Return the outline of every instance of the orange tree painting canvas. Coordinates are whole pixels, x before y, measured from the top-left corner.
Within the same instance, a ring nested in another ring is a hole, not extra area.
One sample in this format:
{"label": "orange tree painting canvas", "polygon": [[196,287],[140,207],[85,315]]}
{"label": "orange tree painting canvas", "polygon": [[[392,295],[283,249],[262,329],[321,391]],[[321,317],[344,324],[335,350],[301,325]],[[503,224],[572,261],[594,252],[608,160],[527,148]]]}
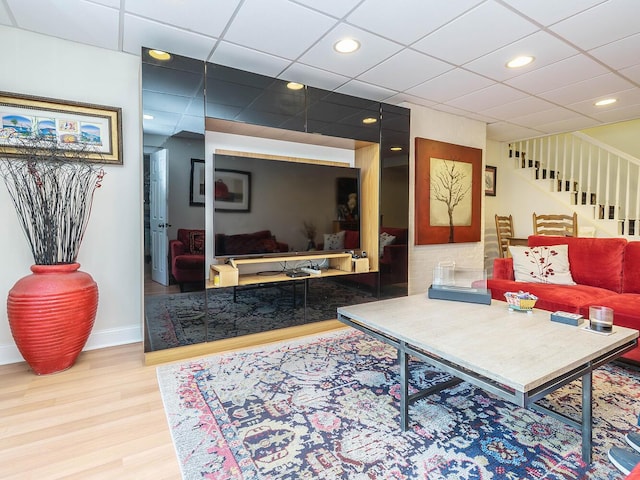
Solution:
{"label": "orange tree painting canvas", "polygon": [[416,138],[415,215],[416,235],[414,240],[417,245],[468,242],[480,242],[481,224],[481,196],[483,189],[482,150],[423,138]]}

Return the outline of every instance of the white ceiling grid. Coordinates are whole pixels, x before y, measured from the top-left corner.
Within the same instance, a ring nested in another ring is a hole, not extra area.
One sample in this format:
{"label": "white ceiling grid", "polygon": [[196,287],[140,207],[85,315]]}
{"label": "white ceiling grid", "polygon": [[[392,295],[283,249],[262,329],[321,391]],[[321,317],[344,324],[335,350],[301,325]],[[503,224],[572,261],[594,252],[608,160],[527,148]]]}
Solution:
{"label": "white ceiling grid", "polygon": [[[461,0],[451,1],[419,0],[214,0],[0,0],[0,24],[100,47],[139,55],[143,46],[162,49],[177,54],[352,95],[395,104],[407,101],[487,122],[489,139],[506,141],[586,128],[640,117],[640,2],[633,0]],[[335,41],[348,34],[360,40],[362,48],[353,55],[336,54],[332,48]],[[518,53],[536,56],[536,62],[520,70],[506,70],[505,63]],[[601,110],[592,103],[606,96],[618,97],[619,102]],[[182,102],[173,102],[176,118],[184,114]]]}

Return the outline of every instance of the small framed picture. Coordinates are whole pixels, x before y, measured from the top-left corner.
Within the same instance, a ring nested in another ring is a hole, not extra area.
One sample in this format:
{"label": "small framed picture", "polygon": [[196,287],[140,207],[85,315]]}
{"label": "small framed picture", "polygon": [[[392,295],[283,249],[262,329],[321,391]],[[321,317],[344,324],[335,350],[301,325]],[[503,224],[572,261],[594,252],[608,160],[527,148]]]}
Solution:
{"label": "small framed picture", "polygon": [[496,196],[496,183],[497,167],[493,166],[488,166],[488,164],[485,168],[484,182],[485,188],[485,196]]}
{"label": "small framed picture", "polygon": [[251,172],[223,169],[215,169],[214,194],[214,203],[216,211],[229,212],[250,212],[251,179]]}
{"label": "small framed picture", "polygon": [[190,193],[190,197],[189,202],[190,206],[204,206],[206,193],[205,190],[205,160],[191,159]]}

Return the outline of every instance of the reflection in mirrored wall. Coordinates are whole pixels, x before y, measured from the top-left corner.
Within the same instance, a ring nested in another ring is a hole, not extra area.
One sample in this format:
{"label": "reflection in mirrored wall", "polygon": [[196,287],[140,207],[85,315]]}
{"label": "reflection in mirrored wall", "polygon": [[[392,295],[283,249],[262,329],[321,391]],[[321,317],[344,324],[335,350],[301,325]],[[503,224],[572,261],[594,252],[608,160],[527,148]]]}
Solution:
{"label": "reflection in mirrored wall", "polygon": [[144,180],[144,240],[145,282],[144,286],[145,352],[160,350],[206,341],[204,290],[205,272],[205,249],[204,102],[204,62],[170,54],[168,59],[154,59],[146,48],[142,51],[142,77]]}
{"label": "reflection in mirrored wall", "polygon": [[[155,60],[145,48],[142,53],[142,89],[144,145],[145,259],[145,352],[152,352],[291,327],[306,328],[309,324],[334,319],[337,307],[407,294],[409,109],[305,86],[294,91],[282,80],[174,55]],[[311,266],[291,258],[308,255],[309,251],[326,249],[344,233],[344,241],[337,249],[348,258],[339,273],[295,281],[286,276],[286,269]],[[222,285],[209,278],[209,263],[227,266],[235,257],[275,254],[280,260],[256,267],[256,279]],[[374,253],[366,261],[372,268],[357,270],[351,255],[362,264],[364,250]],[[384,246],[378,242],[383,232],[388,242]],[[313,225],[313,237],[306,226]]]}

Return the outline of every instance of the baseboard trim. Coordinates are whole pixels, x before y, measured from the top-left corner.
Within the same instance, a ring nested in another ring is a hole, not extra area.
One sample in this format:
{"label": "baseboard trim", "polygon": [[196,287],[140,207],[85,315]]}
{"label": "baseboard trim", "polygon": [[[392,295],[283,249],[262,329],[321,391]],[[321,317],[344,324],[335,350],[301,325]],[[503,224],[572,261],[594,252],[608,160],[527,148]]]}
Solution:
{"label": "baseboard trim", "polygon": [[[142,326],[130,326],[126,327],[100,330],[93,330],[83,350],[91,350],[133,343],[142,342]],[[9,344],[0,345],[0,365],[23,362],[24,360],[16,346],[13,342]]]}

